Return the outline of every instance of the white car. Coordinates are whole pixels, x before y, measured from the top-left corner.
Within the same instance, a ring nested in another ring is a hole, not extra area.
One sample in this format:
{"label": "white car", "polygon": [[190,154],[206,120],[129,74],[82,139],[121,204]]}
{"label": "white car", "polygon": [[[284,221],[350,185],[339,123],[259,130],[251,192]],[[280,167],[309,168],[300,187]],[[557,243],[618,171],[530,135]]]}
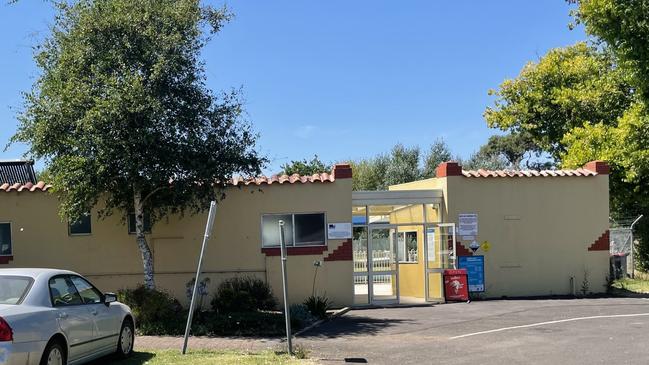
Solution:
{"label": "white car", "polygon": [[110,354],[126,357],[132,353],[134,341],[134,319],[129,307],[117,301],[115,294],[109,293],[102,293],[88,281],[78,274],[70,271],[47,269],[0,269],[0,365],[51,365],[80,364]]}

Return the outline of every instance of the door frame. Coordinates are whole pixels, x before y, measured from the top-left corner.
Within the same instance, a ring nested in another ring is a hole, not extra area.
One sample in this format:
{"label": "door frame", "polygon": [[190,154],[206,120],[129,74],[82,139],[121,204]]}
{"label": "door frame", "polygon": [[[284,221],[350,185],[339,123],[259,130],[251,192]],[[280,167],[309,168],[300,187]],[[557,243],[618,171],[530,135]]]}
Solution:
{"label": "door frame", "polygon": [[[398,304],[400,300],[399,283],[399,261],[397,255],[398,225],[394,224],[375,224],[377,225],[368,224],[368,253],[367,257],[368,279],[368,302],[372,305],[383,305]],[[395,236],[390,238],[390,251],[392,256],[391,260],[394,264],[394,268],[392,268],[392,262],[390,264],[390,271],[380,271],[386,273],[395,279],[395,299],[375,299],[374,294],[374,272],[372,254],[373,256],[373,245],[372,230],[386,229],[390,230],[390,234]]]}
{"label": "door frame", "polygon": [[[429,259],[428,255],[429,251],[429,246],[427,229],[431,227],[437,229],[450,228],[452,240],[453,241],[451,254],[449,258],[453,264],[453,268],[457,269],[457,252],[456,247],[457,243],[456,238],[456,223],[431,223],[424,225],[424,289],[425,293],[424,297],[426,302],[433,302],[443,298],[434,298],[430,297],[430,274],[439,273],[443,275],[444,267],[441,254],[442,250],[447,245],[442,245],[441,238],[440,239],[440,252],[439,257],[442,264],[440,268],[429,268]],[[438,253],[438,250],[434,251]]]}

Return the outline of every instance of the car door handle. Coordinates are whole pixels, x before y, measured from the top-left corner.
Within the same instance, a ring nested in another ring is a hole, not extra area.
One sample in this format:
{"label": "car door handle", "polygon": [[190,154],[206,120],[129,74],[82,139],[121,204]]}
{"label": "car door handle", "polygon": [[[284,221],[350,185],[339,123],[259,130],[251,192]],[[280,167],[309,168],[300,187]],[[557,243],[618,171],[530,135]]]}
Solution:
{"label": "car door handle", "polygon": [[60,319],[64,319],[68,318],[68,314],[64,312],[60,312],[58,315],[59,320]]}

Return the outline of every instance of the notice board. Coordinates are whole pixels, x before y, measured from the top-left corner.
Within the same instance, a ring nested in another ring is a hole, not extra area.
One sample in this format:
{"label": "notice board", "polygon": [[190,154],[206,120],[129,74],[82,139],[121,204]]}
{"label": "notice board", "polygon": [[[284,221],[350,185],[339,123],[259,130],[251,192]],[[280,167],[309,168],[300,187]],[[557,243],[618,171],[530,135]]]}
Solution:
{"label": "notice board", "polygon": [[484,256],[480,255],[474,256],[458,256],[458,268],[462,269],[466,269],[468,277],[468,284],[470,292],[485,292],[484,264]]}

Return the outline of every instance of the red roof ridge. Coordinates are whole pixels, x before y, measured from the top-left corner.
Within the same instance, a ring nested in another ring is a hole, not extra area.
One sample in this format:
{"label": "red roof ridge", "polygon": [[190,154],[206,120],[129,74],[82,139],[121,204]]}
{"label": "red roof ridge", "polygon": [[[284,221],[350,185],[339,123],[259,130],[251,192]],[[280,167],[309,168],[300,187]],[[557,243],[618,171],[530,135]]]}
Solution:
{"label": "red roof ridge", "polygon": [[525,177],[529,178],[534,177],[586,177],[599,175],[598,172],[580,168],[576,169],[541,170],[513,170],[509,169],[501,170],[487,170],[483,169],[473,170],[462,170],[462,176],[473,178],[506,177]]}
{"label": "red roof ridge", "polygon": [[20,192],[26,191],[31,192],[40,191],[45,192],[52,188],[52,185],[46,183],[42,181],[37,182],[39,183],[34,184],[30,182],[24,184],[16,183],[15,184],[3,183],[0,186],[0,191],[9,192],[13,191]]}

